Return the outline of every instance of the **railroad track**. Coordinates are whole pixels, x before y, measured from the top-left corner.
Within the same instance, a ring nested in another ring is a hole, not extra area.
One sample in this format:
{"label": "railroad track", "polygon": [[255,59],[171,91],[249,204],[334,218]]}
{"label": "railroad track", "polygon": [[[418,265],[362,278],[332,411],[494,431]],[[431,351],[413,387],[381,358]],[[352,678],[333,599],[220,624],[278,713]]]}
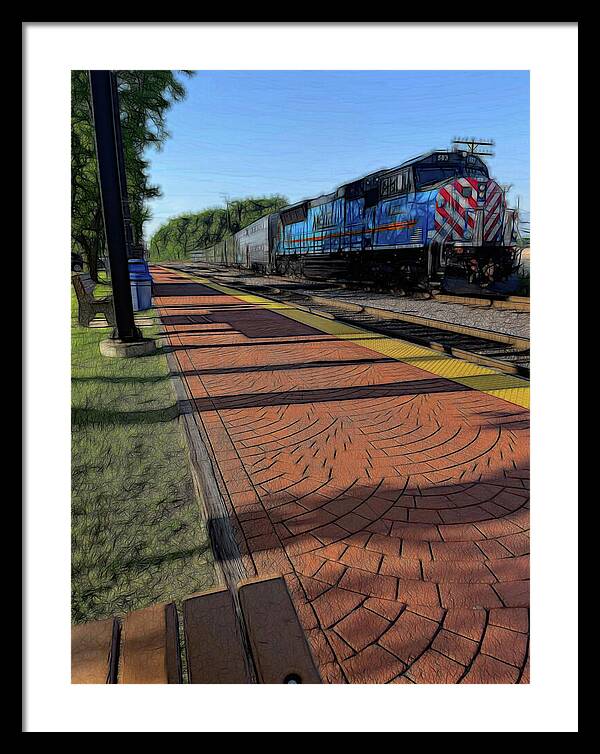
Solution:
{"label": "railroad track", "polygon": [[220,284],[230,286],[278,301],[282,301],[324,317],[341,321],[387,336],[399,338],[438,350],[451,356],[497,369],[503,372],[529,378],[529,339],[440,321],[374,307],[351,303],[323,295],[320,291],[326,288],[331,292],[331,285],[306,282],[297,283],[283,280],[273,285],[242,282],[235,275],[210,268],[199,268],[194,265],[179,264],[171,266],[185,272],[204,276]]}
{"label": "railroad track", "polygon": [[[435,291],[431,293],[424,292],[408,294],[402,293],[402,298],[424,300],[428,299],[440,303],[446,303],[457,304],[480,309],[495,309],[525,312],[530,312],[530,297],[500,294],[481,295],[475,294],[444,293]],[[394,294],[394,289],[383,290],[371,281],[362,282],[345,280],[327,281],[304,278],[296,280],[292,278],[274,275],[264,276],[272,279],[275,287],[281,283],[283,287],[290,285],[298,288],[316,290],[324,289],[346,291],[366,292]],[[213,274],[218,274],[237,281],[239,275],[246,277],[252,276],[252,272],[248,270],[239,271],[235,268],[211,266],[202,268],[207,270]],[[198,263],[192,263],[189,267],[198,268]]]}

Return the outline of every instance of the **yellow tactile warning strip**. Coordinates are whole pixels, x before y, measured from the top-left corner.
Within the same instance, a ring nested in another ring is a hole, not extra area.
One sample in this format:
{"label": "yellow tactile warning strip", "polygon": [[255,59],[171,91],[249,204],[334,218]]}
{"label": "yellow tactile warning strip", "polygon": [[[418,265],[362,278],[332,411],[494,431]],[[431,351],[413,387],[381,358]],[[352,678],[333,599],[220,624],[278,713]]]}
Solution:
{"label": "yellow tactile warning strip", "polygon": [[378,353],[415,366],[438,376],[443,377],[525,408],[529,408],[530,402],[529,382],[525,379],[499,372],[491,368],[482,366],[453,357],[448,356],[432,349],[399,339],[373,333],[362,328],[326,318],[297,308],[291,305],[253,294],[248,294],[232,287],[221,285],[201,276],[183,272],[178,270],[179,274],[198,281],[204,285],[225,294],[234,296],[242,301],[276,311],[282,315],[339,338],[353,340],[356,344]]}

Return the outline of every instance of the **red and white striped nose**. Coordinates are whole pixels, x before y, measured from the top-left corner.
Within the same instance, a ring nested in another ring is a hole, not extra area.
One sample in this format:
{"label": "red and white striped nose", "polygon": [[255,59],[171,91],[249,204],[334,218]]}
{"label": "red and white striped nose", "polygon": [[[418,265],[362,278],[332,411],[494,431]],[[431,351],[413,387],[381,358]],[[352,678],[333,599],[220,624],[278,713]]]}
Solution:
{"label": "red and white striped nose", "polygon": [[493,241],[500,230],[503,206],[502,190],[494,180],[481,180],[471,177],[461,177],[443,186],[438,193],[435,209],[435,226],[436,236],[439,240],[468,242],[474,240],[473,233],[476,223],[476,216],[483,214],[483,218],[479,217],[479,222],[483,222],[483,232],[480,238],[485,241]]}

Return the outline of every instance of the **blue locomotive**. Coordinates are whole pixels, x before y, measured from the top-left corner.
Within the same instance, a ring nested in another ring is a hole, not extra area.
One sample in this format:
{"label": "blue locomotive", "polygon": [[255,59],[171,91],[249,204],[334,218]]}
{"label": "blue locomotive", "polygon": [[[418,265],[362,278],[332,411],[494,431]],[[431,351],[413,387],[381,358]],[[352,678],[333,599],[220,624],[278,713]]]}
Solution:
{"label": "blue locomotive", "polygon": [[479,155],[459,150],[431,152],[389,170],[382,170],[340,187],[333,193],[294,204],[281,210],[278,235],[273,250],[274,265],[278,272],[312,277],[349,276],[353,278],[381,280],[390,283],[402,281],[430,284],[453,276],[481,286],[508,279],[518,266],[518,251],[516,244],[515,212],[507,208],[502,188],[489,176],[487,167]]}

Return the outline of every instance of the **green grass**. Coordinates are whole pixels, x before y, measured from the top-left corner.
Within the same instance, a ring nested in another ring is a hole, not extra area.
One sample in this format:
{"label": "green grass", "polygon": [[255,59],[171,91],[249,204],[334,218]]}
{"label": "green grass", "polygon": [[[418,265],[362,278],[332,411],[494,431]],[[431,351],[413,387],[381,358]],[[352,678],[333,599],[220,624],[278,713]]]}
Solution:
{"label": "green grass", "polygon": [[[183,432],[178,422],[176,402],[164,353],[132,360],[104,358],[99,351],[99,343],[111,330],[79,327],[76,321],[77,301],[72,291],[72,622],[79,623],[121,614],[162,601],[179,601],[188,594],[211,587],[215,582],[214,566],[207,533],[193,489]],[[146,336],[156,336],[158,327],[143,329]],[[99,285],[94,295],[106,295],[108,289]]]}

